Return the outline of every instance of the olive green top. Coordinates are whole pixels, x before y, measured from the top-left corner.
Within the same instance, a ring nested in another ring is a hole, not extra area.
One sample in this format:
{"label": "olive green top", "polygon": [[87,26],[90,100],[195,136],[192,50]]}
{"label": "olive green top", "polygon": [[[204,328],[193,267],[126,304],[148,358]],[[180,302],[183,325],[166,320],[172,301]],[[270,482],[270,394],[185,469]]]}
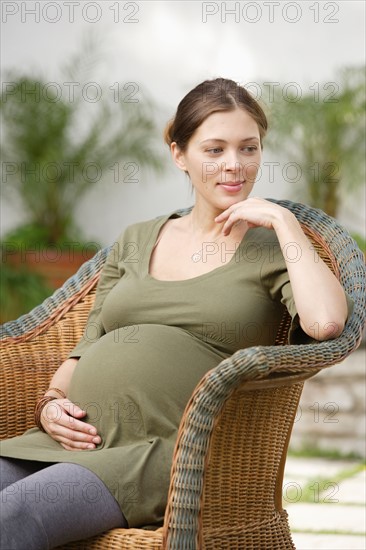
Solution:
{"label": "olive green top", "polygon": [[169,484],[172,456],[179,423],[185,407],[195,387],[203,375],[237,350],[248,346],[273,344],[285,307],[293,319],[289,342],[307,341],[300,327],[284,259],[274,231],[258,228],[249,229],[229,262],[206,273],[190,279],[178,281],[158,281],[149,274],[148,269],[153,248],[160,230],[167,219],[180,216],[175,212],[169,215],[129,226],[116,242],[108,256],[99,281],[95,303],[90,315],[84,336],[69,356],[80,357],[71,382],[68,398],[87,411],[86,420],[95,426],[103,441],[95,450],[69,451],[37,428],[33,428],[21,436],[3,442],[0,449],[3,456],[51,462],[73,462],[87,467],[101,478],[118,501],[130,527],[157,525],[163,521]]}

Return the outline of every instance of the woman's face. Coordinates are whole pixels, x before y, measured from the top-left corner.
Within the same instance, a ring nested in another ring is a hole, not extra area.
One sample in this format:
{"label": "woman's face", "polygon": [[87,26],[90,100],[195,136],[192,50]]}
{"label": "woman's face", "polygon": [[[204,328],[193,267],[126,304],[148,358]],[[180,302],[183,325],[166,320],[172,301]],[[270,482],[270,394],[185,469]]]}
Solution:
{"label": "woman's face", "polygon": [[213,113],[199,126],[190,139],[187,147],[184,152],[179,149],[176,143],[172,143],[171,149],[174,161],[179,168],[186,171],[189,175],[196,192],[196,200],[202,200],[215,209],[224,210],[233,204],[246,199],[249,195],[253,187],[261,161],[261,154],[260,135],[257,123],[245,110],[239,108],[232,111]]}

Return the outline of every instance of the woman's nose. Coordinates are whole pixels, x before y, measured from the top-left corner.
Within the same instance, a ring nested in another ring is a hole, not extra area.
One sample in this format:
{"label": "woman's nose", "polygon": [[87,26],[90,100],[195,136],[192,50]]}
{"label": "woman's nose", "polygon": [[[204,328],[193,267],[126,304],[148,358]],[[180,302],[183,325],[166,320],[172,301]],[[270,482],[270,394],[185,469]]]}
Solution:
{"label": "woman's nose", "polygon": [[241,163],[240,162],[239,155],[236,153],[228,153],[223,160],[222,165],[222,169],[225,171],[233,172],[237,173],[241,172],[243,167]]}
{"label": "woman's nose", "polygon": [[228,151],[227,152],[224,159],[223,160],[224,167],[222,168],[228,172],[238,172],[241,170],[242,166],[240,162],[240,157],[237,151]]}

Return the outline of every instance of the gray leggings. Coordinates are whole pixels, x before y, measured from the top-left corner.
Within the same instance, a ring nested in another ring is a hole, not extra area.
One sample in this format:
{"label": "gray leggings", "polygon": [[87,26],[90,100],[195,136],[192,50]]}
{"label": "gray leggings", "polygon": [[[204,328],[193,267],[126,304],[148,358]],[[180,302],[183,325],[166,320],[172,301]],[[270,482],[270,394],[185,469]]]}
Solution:
{"label": "gray leggings", "polygon": [[0,498],[1,520],[1,550],[47,550],[69,542],[84,539],[116,527],[129,527],[117,502],[101,480],[93,472],[79,465],[68,463],[51,464],[32,461],[0,458],[1,489]]}

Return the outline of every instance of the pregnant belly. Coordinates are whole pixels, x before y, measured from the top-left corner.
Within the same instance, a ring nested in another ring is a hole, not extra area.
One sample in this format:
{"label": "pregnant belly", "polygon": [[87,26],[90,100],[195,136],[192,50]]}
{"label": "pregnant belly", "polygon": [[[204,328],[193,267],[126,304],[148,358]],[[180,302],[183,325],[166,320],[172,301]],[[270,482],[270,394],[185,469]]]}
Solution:
{"label": "pregnant belly", "polygon": [[87,412],[86,420],[96,427],[104,442],[111,445],[122,437],[125,442],[159,436],[169,435],[176,430],[185,407],[196,385],[204,374],[219,363],[224,357],[206,344],[182,329],[161,325],[153,325],[145,324],[132,327],[124,327],[108,333],[90,347],[86,353],[80,358],[72,379],[68,396],[72,402],[76,403]]}

